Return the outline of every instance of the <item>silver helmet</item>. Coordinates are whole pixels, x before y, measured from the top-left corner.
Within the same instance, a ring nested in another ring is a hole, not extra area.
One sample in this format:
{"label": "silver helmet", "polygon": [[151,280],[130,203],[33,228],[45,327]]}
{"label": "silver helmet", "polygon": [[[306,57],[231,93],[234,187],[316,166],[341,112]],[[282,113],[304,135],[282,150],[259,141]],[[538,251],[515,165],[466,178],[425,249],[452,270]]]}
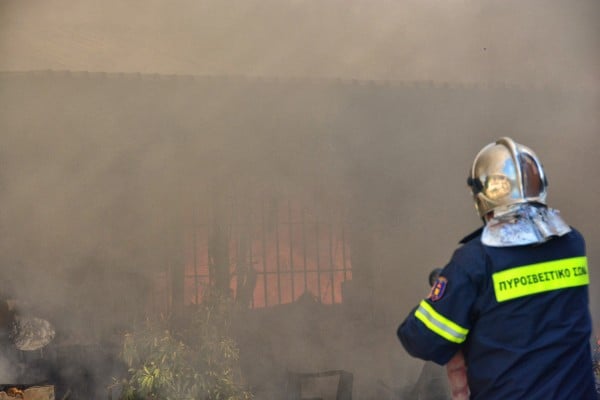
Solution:
{"label": "silver helmet", "polygon": [[479,215],[483,216],[496,209],[516,204],[532,202],[546,205],[546,196],[547,180],[541,163],[533,151],[527,147],[517,143],[507,137],[502,137],[495,142],[487,145],[478,153],[474,160],[470,175],[467,182],[471,189]]}

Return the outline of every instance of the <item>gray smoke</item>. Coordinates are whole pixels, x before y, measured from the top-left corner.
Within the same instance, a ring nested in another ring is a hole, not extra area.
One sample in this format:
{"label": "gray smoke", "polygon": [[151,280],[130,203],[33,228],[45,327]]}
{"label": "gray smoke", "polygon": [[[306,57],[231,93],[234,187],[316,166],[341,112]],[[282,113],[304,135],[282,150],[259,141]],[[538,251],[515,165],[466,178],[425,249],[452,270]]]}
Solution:
{"label": "gray smoke", "polygon": [[[369,398],[377,380],[394,389],[414,383],[421,364],[405,355],[394,337],[396,325],[428,291],[427,274],[447,261],[459,239],[480,225],[465,185],[467,171],[478,149],[504,134],[534,149],[544,162],[550,180],[549,203],[587,236],[591,269],[600,255],[597,209],[600,193],[597,170],[600,45],[600,3],[551,1],[459,1],[439,2],[271,0],[103,2],[54,0],[42,2],[0,2],[0,72],[0,96],[0,253],[2,294],[20,299],[20,307],[29,314],[53,321],[59,339],[75,345],[101,346],[116,341],[152,305],[165,300],[148,298],[157,272],[183,261],[182,242],[200,216],[229,215],[234,205],[251,215],[262,199],[294,199],[324,218],[343,208],[349,222],[354,283],[348,314],[299,308],[283,316],[266,312],[246,323],[241,345],[252,350],[248,370],[255,382],[276,382],[284,368],[299,370],[348,369],[356,374],[356,398]],[[594,317],[600,313],[599,274],[592,274],[591,303]],[[85,366],[110,375],[112,366],[90,356]],[[349,321],[352,329],[339,330]]]}
{"label": "gray smoke", "polygon": [[167,4],[157,0],[141,2],[103,2],[64,0],[54,0],[28,4],[8,0],[0,5],[0,70],[25,70],[40,69],[206,75],[227,75],[330,78],[377,80],[472,82],[598,86],[599,55],[597,18],[600,14],[600,6],[593,0],[571,3],[560,0],[544,1],[451,1],[445,2],[337,0],[322,1],[306,0],[236,0],[227,2],[179,0]]}

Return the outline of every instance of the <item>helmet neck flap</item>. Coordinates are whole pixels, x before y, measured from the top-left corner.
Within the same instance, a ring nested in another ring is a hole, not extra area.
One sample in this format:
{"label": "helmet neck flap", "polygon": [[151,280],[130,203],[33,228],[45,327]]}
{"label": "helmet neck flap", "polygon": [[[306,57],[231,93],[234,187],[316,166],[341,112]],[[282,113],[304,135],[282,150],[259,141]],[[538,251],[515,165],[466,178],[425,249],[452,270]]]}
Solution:
{"label": "helmet neck flap", "polygon": [[517,246],[543,243],[555,237],[559,237],[571,231],[571,229],[562,218],[559,211],[543,206],[530,203],[512,205],[502,212],[494,212],[494,216],[485,223],[481,238],[482,243],[488,246],[498,247]]}

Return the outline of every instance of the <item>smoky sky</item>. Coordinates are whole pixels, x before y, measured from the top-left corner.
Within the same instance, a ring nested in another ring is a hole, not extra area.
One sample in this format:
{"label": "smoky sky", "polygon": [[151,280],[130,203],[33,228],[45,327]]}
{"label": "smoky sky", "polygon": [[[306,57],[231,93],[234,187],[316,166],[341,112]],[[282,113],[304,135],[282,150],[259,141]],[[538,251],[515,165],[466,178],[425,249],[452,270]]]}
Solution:
{"label": "smoky sky", "polygon": [[[450,190],[463,183],[466,169],[480,147],[505,134],[539,151],[549,171],[552,199],[567,212],[568,220],[582,223],[586,231],[596,235],[597,223],[568,208],[571,195],[590,207],[596,201],[595,185],[578,186],[579,180],[595,182],[593,153],[598,127],[596,113],[600,57],[600,4],[596,1],[385,1],[334,0],[130,1],[81,1],[59,0],[32,2],[6,0],[0,3],[0,71],[89,71],[164,76],[168,88],[142,80],[124,89],[118,74],[105,80],[94,74],[91,88],[58,74],[40,82],[33,78],[26,89],[1,87],[3,135],[3,215],[14,233],[5,237],[3,246],[15,258],[36,266],[40,263],[26,255],[33,244],[57,265],[106,263],[106,259],[133,259],[144,267],[163,264],[163,259],[149,255],[147,242],[157,254],[175,253],[164,232],[180,232],[184,204],[210,186],[209,176],[231,176],[251,165],[258,181],[293,182],[301,193],[309,176],[327,177],[328,184],[352,185],[348,196],[365,206],[354,218],[371,218],[382,210],[397,209],[395,236],[383,235],[377,240],[398,251],[389,260],[405,259],[439,267],[453,247],[451,228],[466,231],[478,223],[465,190]],[[189,85],[175,78],[180,75],[301,79],[278,93],[251,95],[256,86],[230,88],[227,79],[208,85],[209,97],[181,90]],[[384,81],[432,81],[450,84],[473,83],[481,89],[478,100],[462,108],[453,96],[433,96],[435,105],[417,90],[403,88],[398,98]],[[556,93],[533,105],[519,100],[518,90],[500,100],[485,95],[485,86],[505,83],[522,87],[541,85],[569,89],[564,95]],[[314,90],[315,84],[302,79],[340,79],[349,85],[347,90]],[[416,282],[422,271],[381,260],[376,267],[401,276],[407,270]],[[426,249],[433,238],[445,241],[434,253]],[[289,127],[281,133],[279,115],[286,115]],[[413,285],[409,299],[422,291]],[[193,190],[182,183],[197,180]],[[376,80],[371,91],[363,85]],[[14,271],[26,270],[11,262]],[[296,102],[283,102],[292,94]],[[354,87],[366,93],[357,97]]]}
{"label": "smoky sky", "polygon": [[8,0],[0,4],[0,70],[69,70],[206,75],[232,75],[339,78],[377,80],[426,80],[456,82],[503,82],[527,84],[598,86],[600,65],[599,27],[600,5],[595,1],[477,1],[301,0],[201,1],[181,0],[170,2],[155,1],[104,2],[61,0],[26,2]]}
{"label": "smoky sky", "polygon": [[[355,354],[334,353],[318,367],[339,368],[338,359],[357,358],[351,362],[393,381],[409,381],[418,371],[394,341],[396,323],[427,293],[427,275],[432,268],[444,266],[461,236],[480,226],[464,181],[476,151],[499,136],[509,136],[534,149],[541,158],[550,179],[549,202],[586,235],[592,266],[600,253],[596,206],[600,198],[597,157],[600,54],[600,3],[593,1],[416,1],[360,0],[104,1],[47,0],[39,1],[0,1],[0,72],[0,96],[0,249],[3,275],[10,277],[0,287],[35,304],[43,303],[58,327],[94,337],[112,334],[117,313],[127,303],[137,315],[144,302],[134,296],[148,292],[153,275],[171,263],[182,263],[182,243],[195,211],[218,208],[233,186],[243,199],[263,190],[324,205],[348,206],[356,244],[353,277],[378,295],[362,305],[373,310],[368,331],[356,339],[366,348]],[[599,289],[592,287],[592,308],[597,314]],[[299,341],[294,351],[302,352],[309,344]]]}

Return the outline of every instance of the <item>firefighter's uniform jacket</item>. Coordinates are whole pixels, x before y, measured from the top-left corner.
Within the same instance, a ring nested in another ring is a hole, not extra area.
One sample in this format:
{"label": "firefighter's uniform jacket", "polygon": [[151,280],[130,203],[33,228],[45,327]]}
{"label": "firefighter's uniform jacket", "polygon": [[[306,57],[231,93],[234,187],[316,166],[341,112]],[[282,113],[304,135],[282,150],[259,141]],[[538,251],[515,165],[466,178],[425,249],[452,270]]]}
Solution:
{"label": "firefighter's uniform jacket", "polygon": [[463,350],[467,366],[468,381],[472,399],[499,400],[596,400],[590,345],[591,323],[588,301],[588,287],[589,279],[584,238],[574,229],[569,233],[541,244],[509,247],[491,247],[483,245],[480,239],[481,229],[465,238],[441,273],[428,298],[422,301],[398,328],[398,337],[410,355],[445,365],[459,349]]}

